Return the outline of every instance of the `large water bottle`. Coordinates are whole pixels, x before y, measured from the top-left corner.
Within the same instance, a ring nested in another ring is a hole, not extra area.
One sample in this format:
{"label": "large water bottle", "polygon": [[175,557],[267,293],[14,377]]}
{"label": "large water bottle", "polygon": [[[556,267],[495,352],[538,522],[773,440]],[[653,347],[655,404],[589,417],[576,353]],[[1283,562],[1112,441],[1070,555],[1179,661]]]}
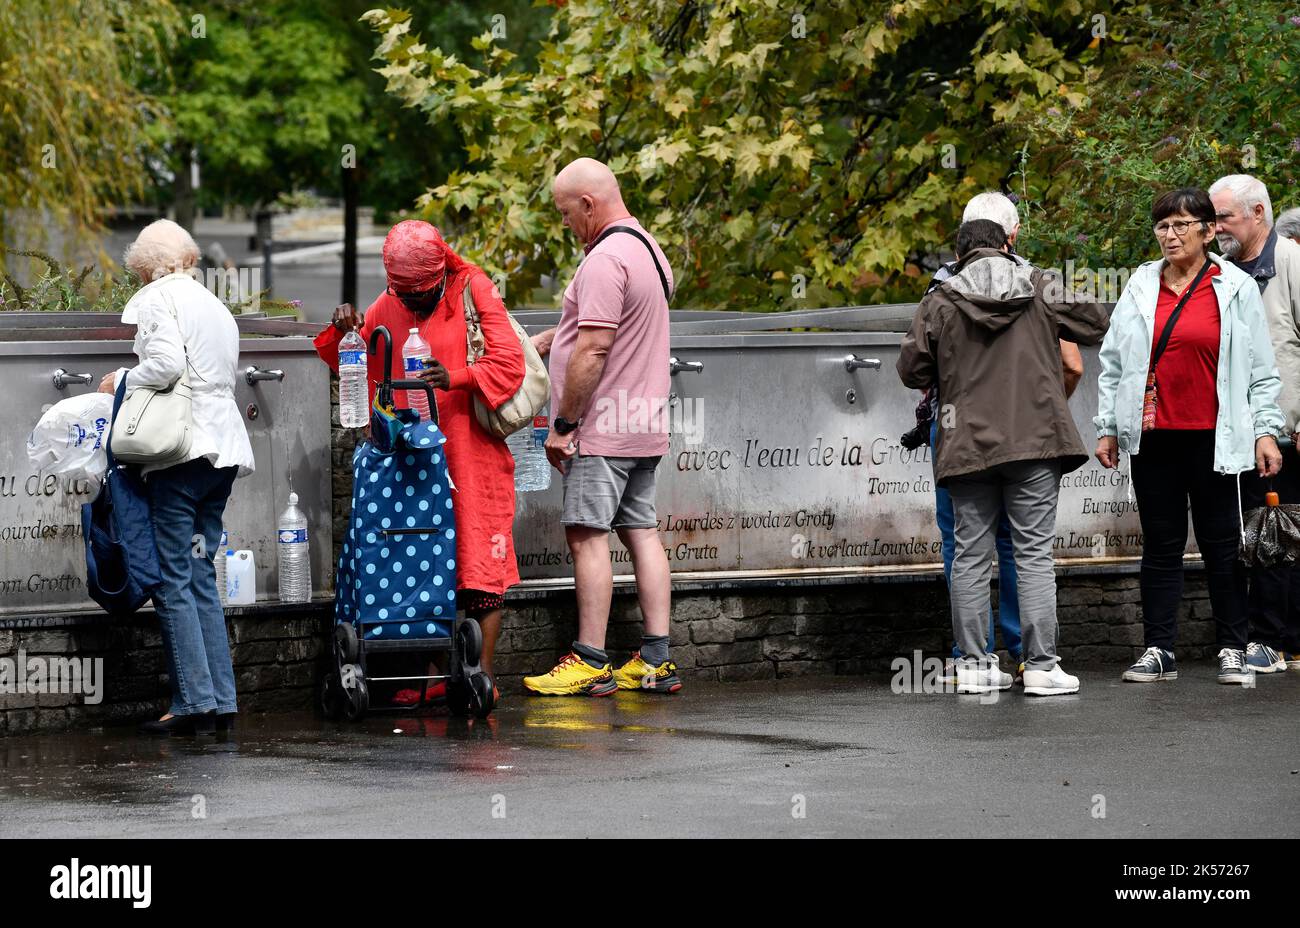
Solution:
{"label": "large water bottle", "polygon": [[256,602],[256,565],[253,551],[245,549],[228,553],[228,601],[230,605],[250,605]]}
{"label": "large water bottle", "polygon": [[[419,373],[425,369],[425,361],[432,358],[430,346],[420,337],[417,327],[409,329],[409,335],[402,349],[404,365],[405,379],[412,380],[419,379]],[[406,405],[418,413],[422,422],[431,420],[426,391],[407,390],[406,395]]]}
{"label": "large water bottle", "polygon": [[368,400],[366,348],[365,342],[357,331],[351,329],[339,344],[339,388],[340,424],[345,428],[361,428],[368,424]]}
{"label": "large water bottle", "polygon": [[531,427],[525,427],[509,435],[506,440],[515,460],[515,484],[518,491],[540,491],[549,488],[551,476],[551,468],[546,456],[544,446],[549,430],[549,417],[544,413],[535,417]]}
{"label": "large water bottle", "polygon": [[224,605],[228,603],[227,572],[228,536],[224,529],[221,534],[220,543],[214,558],[214,564],[217,589],[220,601]]}
{"label": "large water bottle", "polygon": [[298,495],[290,492],[288,506],[280,516],[277,549],[279,581],[279,600],[285,603],[309,602],[311,597],[311,585],[307,518],[298,507]]}

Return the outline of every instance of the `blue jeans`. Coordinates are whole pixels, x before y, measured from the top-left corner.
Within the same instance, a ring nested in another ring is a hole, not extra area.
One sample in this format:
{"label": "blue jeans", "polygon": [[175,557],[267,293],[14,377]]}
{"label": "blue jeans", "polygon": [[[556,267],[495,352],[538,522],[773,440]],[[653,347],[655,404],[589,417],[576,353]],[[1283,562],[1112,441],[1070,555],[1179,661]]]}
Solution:
{"label": "blue jeans", "polygon": [[[1004,510],[1000,517],[996,538],[996,546],[999,568],[999,608],[995,613],[990,604],[987,650],[991,654],[995,648],[995,626],[1001,629],[1003,643],[1012,656],[1019,662],[1022,652],[1017,574],[1010,525]],[[940,531],[945,578],[951,588],[951,575],[955,549],[953,504],[949,491],[936,485],[936,522]],[[932,421],[930,440],[932,454],[936,443],[937,421]],[[952,654],[954,658],[961,657],[958,647],[954,644]]]}
{"label": "blue jeans", "polygon": [[149,490],[151,513],[163,583],[153,600],[160,623],[173,694],[170,712],[174,715],[192,715],[214,711],[223,714],[236,712],[235,681],[223,608],[218,597],[213,556],[219,549],[222,517],[237,471],[236,467],[216,468],[206,459],[201,458],[148,474],[146,482]]}

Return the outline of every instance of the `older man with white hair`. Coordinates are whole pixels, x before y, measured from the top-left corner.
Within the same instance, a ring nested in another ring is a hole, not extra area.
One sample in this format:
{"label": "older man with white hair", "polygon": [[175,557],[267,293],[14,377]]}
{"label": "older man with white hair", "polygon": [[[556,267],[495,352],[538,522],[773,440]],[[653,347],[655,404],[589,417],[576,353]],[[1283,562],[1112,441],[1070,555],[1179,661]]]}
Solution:
{"label": "older man with white hair", "polygon": [[[163,584],[153,598],[161,629],[173,696],[169,710],[161,719],[140,725],[143,734],[194,735],[232,727],[237,707],[234,675],[223,609],[218,593],[212,557],[219,553],[223,513],[235,479],[253,472],[254,456],[233,392],[238,365],[239,333],[229,309],[194,277],[200,251],[186,230],[166,219],[146,226],[125,253],[124,264],[145,283],[127,302],[121,321],[136,326],[134,349],[140,364],[105,375],[99,390],[113,394],[125,381],[125,390],[170,388],[188,371],[192,402],[192,445],[185,460],[167,467],[143,466]],[[204,557],[195,557],[196,539],[202,538]]]}
{"label": "older man with white hair", "polygon": [[1280,237],[1288,238],[1300,245],[1300,207],[1293,207],[1279,215],[1275,225],[1275,229]]}
{"label": "older man with white hair", "polygon": [[[1264,506],[1268,490],[1276,490],[1282,503],[1300,503],[1300,456],[1296,448],[1300,430],[1300,246],[1274,227],[1271,199],[1265,185],[1254,176],[1238,174],[1221,177],[1208,190],[1216,211],[1216,233],[1222,254],[1255,279],[1260,289],[1272,344],[1282,384],[1278,401],[1286,420],[1284,432],[1292,441],[1280,443],[1283,459],[1282,471],[1273,479],[1260,478],[1253,470],[1242,477],[1244,504],[1250,507]],[[1247,662],[1258,675],[1300,669],[1300,569],[1291,566],[1268,568],[1257,567],[1251,572],[1248,611],[1252,639],[1247,648]]]}

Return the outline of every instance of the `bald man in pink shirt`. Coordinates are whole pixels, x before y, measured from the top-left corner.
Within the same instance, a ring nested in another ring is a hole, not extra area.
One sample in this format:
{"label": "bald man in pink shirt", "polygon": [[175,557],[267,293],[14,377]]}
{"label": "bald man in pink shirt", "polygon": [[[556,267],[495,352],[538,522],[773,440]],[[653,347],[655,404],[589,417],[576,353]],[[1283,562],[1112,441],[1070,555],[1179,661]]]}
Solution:
{"label": "bald man in pink shirt", "polygon": [[[585,245],[585,257],[565,292],[560,325],[533,338],[540,352],[550,354],[552,428],[545,445],[549,461],[564,475],[563,522],[574,563],[579,633],[569,653],[548,673],[523,679],[526,689],[536,694],[606,696],[624,689],[674,694],[683,685],[669,656],[670,575],[655,508],[655,475],[660,458],[668,451],[669,317],[673,275],[663,251],[626,208],[615,175],[602,163],[585,157],[566,166],[555,178],[552,196],[565,224]],[[614,530],[631,555],[644,622],[642,647],[615,670],[604,648],[612,590],[609,535]]]}

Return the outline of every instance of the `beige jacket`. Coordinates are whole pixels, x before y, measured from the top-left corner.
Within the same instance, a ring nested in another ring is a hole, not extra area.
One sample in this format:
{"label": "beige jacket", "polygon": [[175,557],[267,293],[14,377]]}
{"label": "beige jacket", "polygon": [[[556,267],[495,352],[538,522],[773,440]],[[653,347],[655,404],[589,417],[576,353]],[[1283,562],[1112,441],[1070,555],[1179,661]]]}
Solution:
{"label": "beige jacket", "polygon": [[1289,435],[1300,430],[1300,246],[1290,239],[1278,235],[1274,256],[1276,272],[1262,295],[1270,338],[1274,348],[1275,358],[1282,385],[1278,403],[1285,417],[1285,433]]}

